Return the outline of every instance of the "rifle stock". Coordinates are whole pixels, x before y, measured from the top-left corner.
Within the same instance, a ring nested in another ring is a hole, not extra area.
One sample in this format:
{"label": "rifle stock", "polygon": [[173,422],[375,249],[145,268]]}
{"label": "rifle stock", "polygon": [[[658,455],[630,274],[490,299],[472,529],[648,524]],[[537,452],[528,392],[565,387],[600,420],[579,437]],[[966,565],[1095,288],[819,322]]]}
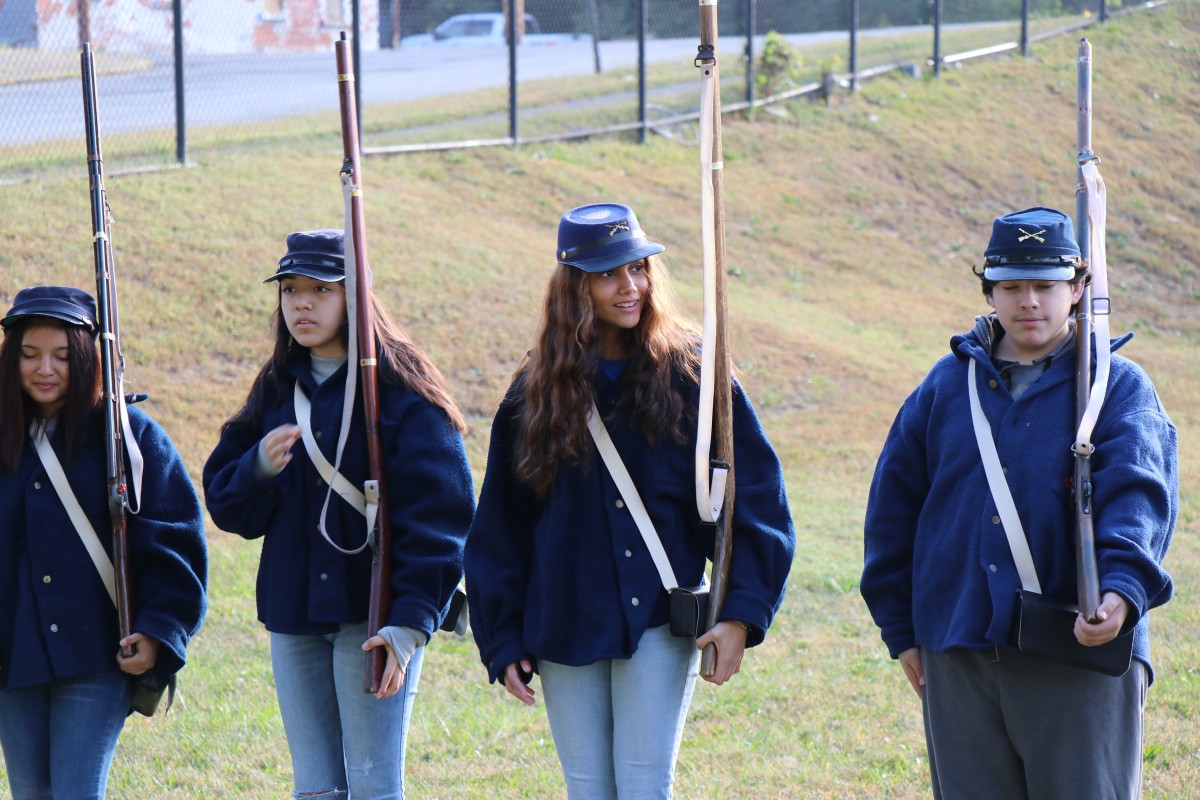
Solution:
{"label": "rifle stock", "polygon": [[[701,70],[711,70],[714,88],[712,119],[701,119],[701,125],[712,125],[711,177],[713,194],[712,219],[715,244],[715,304],[716,320],[714,341],[713,460],[728,466],[723,505],[714,525],[714,546],[712,576],[706,626],[709,630],[717,624],[728,590],[728,580],[733,545],[731,528],[735,493],[732,423],[732,375],[728,340],[725,231],[723,195],[721,118],[718,59],[717,55],[718,27],[717,0],[703,0],[700,4],[700,42],[696,64]],[[700,673],[707,678],[715,674],[717,653],[715,645],[710,644],[702,651]]]}
{"label": "rifle stock", "polygon": [[[120,638],[126,638],[132,631],[132,605],[128,559],[127,520],[129,501],[125,470],[125,447],[122,424],[124,399],[123,392],[124,357],[120,345],[115,268],[111,244],[111,216],[103,181],[103,166],[93,57],[90,43],[83,43],[81,66],[96,284],[97,315],[99,326],[98,342],[101,356],[103,403],[105,412],[106,438],[106,487],[111,524],[116,601]],[[125,658],[133,655],[133,648],[125,647],[120,649]]]}
{"label": "rifle stock", "polygon": [[[1077,584],[1079,609],[1089,620],[1095,621],[1094,613],[1100,604],[1099,581],[1093,522],[1093,488],[1091,476],[1091,452],[1077,452],[1075,453],[1073,481]],[[1082,258],[1090,259],[1090,236],[1087,195],[1082,170],[1086,162],[1100,162],[1091,147],[1092,120],[1091,105],[1091,45],[1085,38],[1079,43],[1077,73],[1076,235]],[[1092,287],[1088,280],[1076,308],[1076,426],[1083,417],[1091,389],[1091,366],[1093,325],[1091,317]]]}
{"label": "rifle stock", "polygon": [[[361,160],[354,73],[351,63],[350,44],[344,32],[335,44],[344,157],[341,175],[350,185],[349,229],[344,234],[351,239],[355,261],[345,267],[355,271],[356,329],[360,361],[359,368],[366,430],[369,480],[364,492],[370,500],[377,493],[378,512],[373,540],[367,637],[373,637],[385,623],[390,600],[390,534],[388,523],[386,482],[384,473],[382,444],[379,430],[378,385],[374,323],[371,300],[370,270],[367,249],[362,192]],[[374,693],[378,690],[386,660],[386,649],[375,648],[367,652],[364,685],[365,692]]]}

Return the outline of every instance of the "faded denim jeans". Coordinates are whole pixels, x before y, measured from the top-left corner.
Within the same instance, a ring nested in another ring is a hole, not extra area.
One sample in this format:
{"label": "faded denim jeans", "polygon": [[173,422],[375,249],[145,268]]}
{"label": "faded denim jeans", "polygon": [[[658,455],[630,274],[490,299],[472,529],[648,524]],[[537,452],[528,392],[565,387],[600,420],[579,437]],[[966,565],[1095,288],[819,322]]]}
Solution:
{"label": "faded denim jeans", "polygon": [[632,659],[605,659],[585,666],[568,666],[540,660],[538,666],[546,710],[564,776],[570,800],[595,800],[667,798],[671,796],[676,758],[698,672],[699,653],[692,638],[671,636],[667,625],[646,630]]}
{"label": "faded denim jeans", "polygon": [[396,695],[381,701],[364,691],[365,654],[361,647],[366,638],[366,623],[342,626],[337,633],[325,635],[271,634],[271,654],[278,701],[292,759],[295,788],[292,797],[350,798],[354,800],[401,800],[404,796],[404,765],[406,737],[419,681],[424,648],[418,648],[409,663],[404,685]]}
{"label": "faded denim jeans", "polygon": [[75,800],[102,800],[105,795],[108,775],[119,736],[128,713],[132,686],[129,676],[115,671],[77,678],[58,680],[53,683],[0,692],[0,737],[13,800],[50,800],[55,797]]}

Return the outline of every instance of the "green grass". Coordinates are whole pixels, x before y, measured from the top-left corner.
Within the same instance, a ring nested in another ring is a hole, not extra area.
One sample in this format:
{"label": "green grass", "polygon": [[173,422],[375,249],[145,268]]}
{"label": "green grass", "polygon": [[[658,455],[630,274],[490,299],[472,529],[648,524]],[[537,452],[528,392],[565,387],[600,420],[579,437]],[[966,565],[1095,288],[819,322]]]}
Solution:
{"label": "green grass", "polygon": [[[1008,57],[972,62],[935,80],[883,78],[827,108],[800,102],[775,115],[725,121],[725,179],[731,322],[736,361],[784,462],[801,548],[777,624],[729,686],[698,688],[680,758],[677,796],[684,798],[916,798],[928,795],[919,706],[896,664],[890,661],[857,593],[863,511],[870,471],[896,409],[934,360],[984,306],[969,267],[978,262],[994,215],[1037,203],[1071,208],[1074,188],[1075,39],[1038,44],[1030,60]],[[700,268],[696,153],[658,138],[643,147],[617,137],[580,143],[372,158],[364,165],[366,219],[376,291],[442,366],[472,425],[466,446],[477,481],[482,477],[490,419],[517,358],[530,345],[559,215],[568,207],[606,197],[631,203],[650,234],[666,243],[683,305],[700,312]],[[1180,432],[1183,508],[1168,565],[1176,580],[1176,598],[1153,615],[1156,670],[1146,712],[1145,797],[1155,800],[1193,797],[1200,778],[1199,502],[1200,474],[1200,289],[1197,285],[1200,201],[1200,9],[1178,2],[1165,12],[1132,15],[1086,32],[1094,45],[1095,146],[1109,191],[1109,253],[1116,330],[1138,334],[1122,352],[1147,366]],[[196,168],[112,177],[108,182],[130,380],[174,437],[197,479],[223,419],[236,409],[268,348],[269,276],[289,230],[342,224],[336,120],[309,118],[283,140],[248,129],[209,132],[192,150]],[[265,634],[255,619],[253,589],[259,547],[211,529],[211,612],[181,677],[183,705],[163,718],[129,720],[112,773],[111,798],[283,797],[290,789],[290,762],[273,694]],[[439,636],[428,653],[408,751],[410,792],[421,798],[561,798],[562,784],[543,710],[522,707],[488,684],[471,643]],[[0,305],[7,307],[16,288],[35,282],[93,284],[86,179],[0,186]]]}

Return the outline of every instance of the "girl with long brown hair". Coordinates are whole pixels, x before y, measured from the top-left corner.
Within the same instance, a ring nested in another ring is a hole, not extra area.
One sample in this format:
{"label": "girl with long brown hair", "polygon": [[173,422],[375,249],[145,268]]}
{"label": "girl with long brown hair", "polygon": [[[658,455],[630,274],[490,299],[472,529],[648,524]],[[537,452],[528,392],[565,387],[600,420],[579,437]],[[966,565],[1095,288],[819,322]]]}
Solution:
{"label": "girl with long brown hair", "polygon": [[[426,644],[439,626],[462,575],[462,547],[474,507],[472,480],[462,443],[463,419],[435,365],[376,302],[374,312],[379,381],[379,426],[387,488],[386,505],[391,536],[390,586],[393,596],[378,635],[366,637],[371,563],[361,490],[368,476],[366,425],[361,393],[354,397],[348,428],[343,432],[343,406],[349,376],[348,337],[343,230],[316,230],[289,234],[286,253],[269,279],[278,286],[273,355],[256,377],[243,408],[227,421],[203,474],[207,506],[217,526],[248,539],[264,538],[257,585],[258,615],[270,633],[276,690],[293,763],[296,796],[322,794],[397,798],[403,796],[404,747]],[[386,649],[386,666],[375,696],[363,692],[364,650]]]}
{"label": "girl with long brown hair", "polygon": [[540,674],[547,712],[570,798],[668,797],[701,649],[710,642],[717,646],[716,685],[739,671],[745,647],[761,643],[781,600],[795,540],[780,464],[740,386],[734,392],[734,436],[739,485],[732,534],[739,545],[720,622],[701,636],[673,636],[668,628],[669,598],[647,541],[592,440],[587,419],[595,408],[630,476],[680,586],[700,584],[714,542],[696,509],[693,470],[699,388],[699,334],[676,308],[661,245],[648,239],[629,206],[604,202],[572,209],[560,220],[556,265],[549,283],[537,342],[519,367],[496,416],[478,511],[467,540],[466,566],[472,626],[489,677],[526,704],[534,704],[533,673]]}

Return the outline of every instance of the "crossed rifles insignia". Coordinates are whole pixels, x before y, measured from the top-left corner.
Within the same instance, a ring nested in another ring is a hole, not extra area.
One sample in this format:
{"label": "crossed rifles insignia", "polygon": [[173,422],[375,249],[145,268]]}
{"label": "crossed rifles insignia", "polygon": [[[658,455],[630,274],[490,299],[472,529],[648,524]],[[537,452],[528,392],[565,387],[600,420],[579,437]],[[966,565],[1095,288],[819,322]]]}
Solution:
{"label": "crossed rifles insignia", "polygon": [[620,231],[631,231],[627,221],[622,221],[614,224],[605,224],[609,229],[609,234],[610,238]]}
{"label": "crossed rifles insignia", "polygon": [[1023,235],[1018,238],[1018,242],[1023,242],[1030,238],[1035,238],[1040,243],[1045,243],[1045,239],[1041,234],[1047,233],[1045,229],[1035,232],[1026,232],[1023,228],[1019,228],[1019,230]]}

